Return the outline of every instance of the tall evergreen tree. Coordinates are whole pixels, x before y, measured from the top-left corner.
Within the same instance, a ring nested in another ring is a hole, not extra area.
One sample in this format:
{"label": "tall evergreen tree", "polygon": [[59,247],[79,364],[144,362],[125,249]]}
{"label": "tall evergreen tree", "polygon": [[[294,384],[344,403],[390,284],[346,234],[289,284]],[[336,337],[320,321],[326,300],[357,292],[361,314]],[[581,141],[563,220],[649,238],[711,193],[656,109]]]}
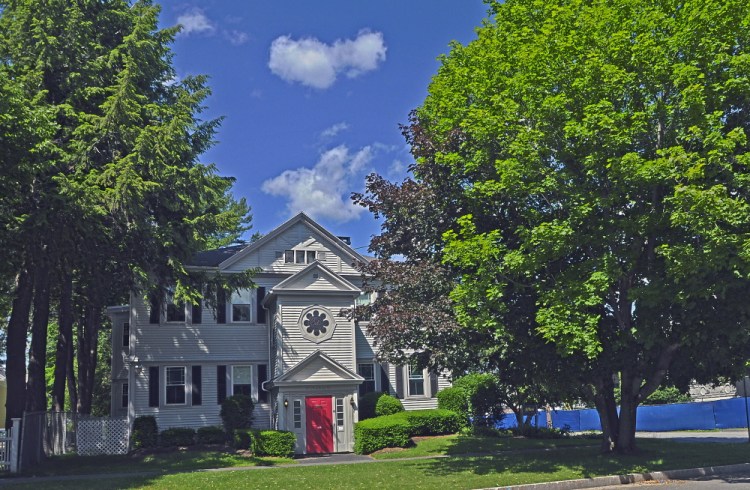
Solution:
{"label": "tall evergreen tree", "polygon": [[[20,87],[23,103],[32,110],[50,114],[52,129],[35,152],[20,150],[12,156],[29,160],[30,171],[19,185],[18,201],[8,206],[17,228],[10,247],[14,266],[3,279],[16,284],[9,326],[8,364],[23,364],[20,344],[25,342],[32,304],[34,315],[27,409],[45,410],[44,381],[46,326],[41,317],[52,308],[59,313],[61,325],[57,348],[55,406],[61,406],[60,391],[69,372],[72,344],[72,324],[77,323],[78,409],[87,414],[91,409],[99,326],[103,320],[102,307],[125,300],[129,290],[158,283],[176,282],[178,297],[194,301],[200,294],[183,265],[194,253],[221,240],[232,241],[249,228],[249,207],[229,194],[233,180],[218,175],[215,166],[200,163],[199,157],[212,143],[219,120],[201,120],[202,103],[209,94],[205,77],[188,77],[177,82],[169,47],[178,28],[157,29],[158,8],[147,1],[98,0],[52,1],[24,0],[0,2],[0,61],[9,78]],[[18,367],[8,372],[9,384],[25,377]],[[21,408],[9,400],[8,416],[18,416]],[[234,280],[249,283],[248,275]]]}

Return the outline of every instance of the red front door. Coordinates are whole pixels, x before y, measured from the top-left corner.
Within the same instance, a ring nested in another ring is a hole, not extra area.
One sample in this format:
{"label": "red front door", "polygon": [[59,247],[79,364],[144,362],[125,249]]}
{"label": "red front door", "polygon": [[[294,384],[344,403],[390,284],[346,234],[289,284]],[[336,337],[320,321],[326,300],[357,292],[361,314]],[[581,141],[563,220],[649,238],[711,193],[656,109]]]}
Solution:
{"label": "red front door", "polygon": [[307,397],[305,402],[306,414],[306,451],[308,454],[321,453],[333,453],[333,448],[332,401],[331,397]]}

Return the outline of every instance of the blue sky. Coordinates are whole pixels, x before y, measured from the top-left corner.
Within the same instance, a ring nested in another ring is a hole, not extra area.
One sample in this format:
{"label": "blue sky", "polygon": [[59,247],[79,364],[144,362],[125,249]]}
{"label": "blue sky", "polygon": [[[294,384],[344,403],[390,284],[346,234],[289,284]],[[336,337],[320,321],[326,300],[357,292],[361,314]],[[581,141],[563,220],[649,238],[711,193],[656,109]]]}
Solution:
{"label": "blue sky", "polygon": [[205,118],[225,117],[217,136],[218,144],[202,158],[217,165],[221,174],[236,177],[235,195],[246,198],[253,209],[255,231],[267,232],[301,209],[336,234],[352,236],[353,246],[365,252],[371,235],[378,233],[379,225],[367,211],[352,205],[349,195],[364,188],[364,177],[373,171],[399,182],[406,176],[406,168],[412,160],[398,126],[407,121],[409,111],[424,101],[430,79],[439,68],[438,55],[448,52],[452,39],[465,44],[475,38],[475,30],[486,16],[487,9],[481,0],[405,0],[363,1],[349,0],[209,1],[191,2],[164,0],[160,20],[162,26],[183,25],[173,47],[178,78],[197,74],[208,74],[213,94],[208,100]]}

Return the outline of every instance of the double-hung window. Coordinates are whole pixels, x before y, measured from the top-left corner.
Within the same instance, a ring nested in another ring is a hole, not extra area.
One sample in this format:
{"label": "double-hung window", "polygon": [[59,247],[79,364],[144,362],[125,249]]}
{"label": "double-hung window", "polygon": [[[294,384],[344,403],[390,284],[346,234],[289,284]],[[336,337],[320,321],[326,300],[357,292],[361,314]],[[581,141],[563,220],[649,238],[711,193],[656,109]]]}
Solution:
{"label": "double-hung window", "polygon": [[425,396],[424,376],[424,372],[422,369],[418,369],[415,365],[411,365],[407,367],[408,377],[408,396]]}
{"label": "double-hung window", "polygon": [[359,363],[357,366],[357,373],[365,379],[360,385],[359,390],[359,394],[363,395],[367,393],[374,392],[376,388],[375,381],[375,373],[374,364],[370,363]]}
{"label": "double-hung window", "polygon": [[232,294],[231,307],[232,322],[251,322],[251,317],[252,307],[251,290],[240,290],[240,291]]}
{"label": "double-hung window", "polygon": [[185,367],[166,367],[165,370],[166,384],[165,401],[167,405],[172,404],[185,404],[186,400],[186,386]]}
{"label": "double-hung window", "polygon": [[121,392],[121,406],[122,408],[126,408],[128,407],[129,385],[127,382],[123,382],[125,383],[122,383]]}
{"label": "double-hung window", "polygon": [[174,302],[174,294],[172,290],[168,290],[166,294],[166,322],[185,322],[186,318],[185,311],[185,302]]}
{"label": "double-hung window", "polygon": [[248,366],[232,366],[232,394],[235,395],[241,394],[245,395],[252,396],[252,366],[246,365]]}

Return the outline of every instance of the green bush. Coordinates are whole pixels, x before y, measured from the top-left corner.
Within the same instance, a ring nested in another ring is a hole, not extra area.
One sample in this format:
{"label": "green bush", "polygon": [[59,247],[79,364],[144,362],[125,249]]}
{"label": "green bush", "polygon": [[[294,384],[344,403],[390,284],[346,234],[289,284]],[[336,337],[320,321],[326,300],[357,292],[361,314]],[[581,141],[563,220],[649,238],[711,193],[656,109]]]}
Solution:
{"label": "green bush", "polygon": [[528,438],[539,439],[559,439],[568,438],[570,435],[570,427],[566,426],[560,429],[556,428],[539,427],[531,426],[525,426],[521,428],[516,427],[511,429],[515,435],[521,435]]}
{"label": "green bush", "polygon": [[379,399],[387,393],[379,392],[371,392],[359,397],[358,413],[360,421],[372,418],[376,416],[376,405]]}
{"label": "green bush", "polygon": [[490,427],[496,427],[499,422],[504,418],[504,413],[501,400],[502,398],[502,389],[496,376],[488,373],[472,373],[455,380],[453,384],[455,388],[462,389],[466,394],[468,405],[468,414],[474,426],[484,425]]}
{"label": "green bush", "polygon": [[194,429],[190,428],[170,428],[160,432],[160,442],[161,446],[169,447],[174,446],[189,446],[194,444],[195,435],[196,433]]}
{"label": "green bush", "polygon": [[406,447],[410,441],[410,427],[408,421],[403,417],[398,415],[393,415],[373,418],[359,422],[355,426],[354,430],[355,442],[354,451],[358,454],[368,454],[387,447]]}
{"label": "green bush", "polygon": [[226,398],[222,403],[220,413],[223,424],[225,430],[228,434],[232,434],[236,429],[249,429],[251,426],[254,404],[251,397],[247,395],[234,395]]}
{"label": "green bush", "polygon": [[393,416],[405,418],[410,428],[410,436],[419,436],[449,434],[459,431],[462,426],[462,417],[453,411],[441,409],[430,409],[424,410],[407,411]]}
{"label": "green bush", "polygon": [[154,416],[138,416],[133,423],[133,427],[130,439],[131,449],[135,450],[137,449],[154,447],[157,445],[158,437],[158,429],[156,420]]}
{"label": "green bush", "polygon": [[226,433],[221,427],[215,426],[208,426],[197,429],[196,434],[196,444],[220,444],[226,442]]}
{"label": "green bush", "polygon": [[453,387],[445,388],[437,393],[438,409],[450,410],[462,416],[462,422],[465,426],[469,426],[469,408],[467,395],[465,390],[459,387]]}
{"label": "green bush", "polygon": [[251,446],[254,455],[259,455],[285,457],[293,457],[296,440],[296,435],[292,432],[288,431],[266,430],[262,431],[257,431],[252,434],[252,441]]}
{"label": "green bush", "polygon": [[232,434],[232,444],[234,448],[238,449],[247,450],[251,449],[251,447],[255,431],[251,429],[235,429]]}
{"label": "green bush", "polygon": [[500,429],[484,426],[473,426],[468,429],[468,434],[479,437],[498,438],[507,438],[513,436],[513,431],[505,429]]}
{"label": "green bush", "polygon": [[437,435],[457,432],[461,426],[461,416],[450,410],[436,409],[430,410],[403,411],[395,414],[378,417],[359,422],[355,426],[354,432],[355,438],[355,452],[359,454],[366,454],[387,447],[405,447],[409,444],[411,436]]}
{"label": "green bush", "polygon": [[683,393],[677,388],[673,386],[664,386],[666,387],[661,387],[655,391],[644,400],[642,404],[645,405],[654,405],[676,403],[683,403],[690,402],[691,398],[689,394]]}
{"label": "green bush", "polygon": [[375,413],[378,417],[395,414],[404,411],[404,408],[400,400],[388,394],[384,394],[378,398],[375,407]]}

